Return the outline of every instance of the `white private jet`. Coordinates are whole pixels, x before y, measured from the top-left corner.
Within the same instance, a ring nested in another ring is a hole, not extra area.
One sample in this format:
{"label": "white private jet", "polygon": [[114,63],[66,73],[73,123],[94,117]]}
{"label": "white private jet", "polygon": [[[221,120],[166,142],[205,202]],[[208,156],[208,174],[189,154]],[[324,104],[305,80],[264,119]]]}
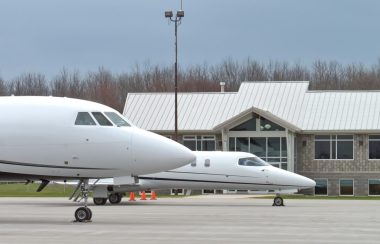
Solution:
{"label": "white private jet", "polygon": [[[179,168],[163,172],[139,176],[139,181],[134,185],[118,185],[111,179],[93,180],[90,187],[93,192],[95,205],[104,205],[108,199],[112,204],[120,203],[122,197],[124,192],[175,188],[194,189],[243,190],[266,191],[273,191],[280,192],[286,190],[290,190],[305,189],[314,187],[316,183],[312,180],[303,176],[281,169],[272,166],[253,154],[242,152],[193,152],[196,156],[196,160],[190,164]],[[281,196],[277,195],[274,199],[273,206],[283,206],[283,200]]]}
{"label": "white private jet", "polygon": [[41,191],[51,180],[61,180],[74,179],[78,180],[84,199],[84,206],[77,209],[75,213],[76,220],[81,222],[91,220],[92,212],[87,206],[87,200],[89,185],[89,178],[112,178],[116,184],[124,184],[133,183],[136,175],[146,174],[165,171],[183,166],[195,160],[195,155],[187,148],[169,139],[133,126],[121,115],[116,110],[101,104],[77,99],[50,97],[0,97],[0,180],[24,180],[29,181],[38,180],[42,183],[37,191]]}

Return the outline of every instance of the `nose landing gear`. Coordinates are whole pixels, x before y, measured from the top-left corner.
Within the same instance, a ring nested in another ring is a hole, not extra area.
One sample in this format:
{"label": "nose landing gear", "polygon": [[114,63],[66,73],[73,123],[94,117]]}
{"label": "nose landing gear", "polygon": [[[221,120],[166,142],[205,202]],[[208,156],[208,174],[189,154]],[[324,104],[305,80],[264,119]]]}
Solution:
{"label": "nose landing gear", "polygon": [[80,188],[82,196],[82,197],[84,200],[84,206],[82,207],[80,207],[76,210],[74,215],[77,222],[90,222],[92,217],[92,211],[87,207],[89,188],[89,180],[87,179],[85,179],[81,181]]}
{"label": "nose landing gear", "polygon": [[284,201],[282,197],[281,197],[278,193],[274,199],[272,207],[273,206],[284,206]]}

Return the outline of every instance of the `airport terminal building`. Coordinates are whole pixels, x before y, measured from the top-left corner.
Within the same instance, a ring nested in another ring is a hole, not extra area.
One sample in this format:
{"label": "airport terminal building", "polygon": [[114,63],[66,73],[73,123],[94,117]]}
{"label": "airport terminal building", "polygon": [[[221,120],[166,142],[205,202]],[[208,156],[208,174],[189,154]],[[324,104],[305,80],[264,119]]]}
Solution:
{"label": "airport terminal building", "polygon": [[[362,196],[380,195],[380,91],[309,91],[309,82],[243,82],[237,92],[193,93],[178,93],[178,115],[179,141],[193,150],[203,150],[244,151],[253,153],[275,166],[315,179],[317,183],[315,195],[351,195]],[[170,137],[174,135],[174,93],[131,93],[127,96],[124,115],[137,126]]]}

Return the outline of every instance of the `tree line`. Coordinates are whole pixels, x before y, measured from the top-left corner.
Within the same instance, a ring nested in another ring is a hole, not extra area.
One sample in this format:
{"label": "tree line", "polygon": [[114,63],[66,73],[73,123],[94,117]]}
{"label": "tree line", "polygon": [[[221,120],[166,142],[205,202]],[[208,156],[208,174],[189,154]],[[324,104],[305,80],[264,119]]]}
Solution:
{"label": "tree line", "polygon": [[[240,62],[232,59],[227,59],[220,63],[215,65],[201,64],[179,69],[178,91],[183,92],[220,92],[220,82],[226,82],[225,91],[238,91],[241,82],[246,81],[310,81],[310,89],[317,90],[380,90],[380,58],[377,64],[369,66],[358,63],[344,65],[336,61],[324,61],[318,60],[309,66],[296,63],[273,61],[265,63],[249,59]],[[131,92],[174,92],[174,68],[156,65],[136,65],[131,70],[120,74],[116,74],[105,68],[101,67],[96,71],[83,75],[76,71],[70,71],[64,68],[51,79],[47,79],[45,75],[40,73],[26,73],[9,80],[5,80],[0,77],[0,95],[44,95],[61,96],[85,99],[103,103],[122,112],[127,94]]]}

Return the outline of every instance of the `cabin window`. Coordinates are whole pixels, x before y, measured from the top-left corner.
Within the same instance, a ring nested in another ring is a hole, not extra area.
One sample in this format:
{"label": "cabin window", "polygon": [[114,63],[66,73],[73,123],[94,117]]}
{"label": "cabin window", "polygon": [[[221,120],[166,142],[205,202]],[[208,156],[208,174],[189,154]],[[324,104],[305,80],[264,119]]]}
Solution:
{"label": "cabin window", "polygon": [[113,125],[102,113],[98,112],[92,112],[93,115],[97,121],[98,121],[99,125],[104,126],[113,126]]}
{"label": "cabin window", "polygon": [[205,164],[205,167],[210,167],[210,159],[206,159],[205,162],[204,166]]}
{"label": "cabin window", "polygon": [[123,118],[114,112],[105,112],[106,116],[117,126],[121,127],[122,126],[130,126]]}
{"label": "cabin window", "polygon": [[191,164],[192,167],[196,167],[196,160],[194,160]]}
{"label": "cabin window", "polygon": [[238,162],[239,165],[242,166],[266,166],[270,165],[263,160],[258,157],[249,157],[247,158],[240,158]]}
{"label": "cabin window", "polygon": [[79,112],[77,116],[75,121],[75,125],[96,125],[95,121],[92,118],[88,112]]}

